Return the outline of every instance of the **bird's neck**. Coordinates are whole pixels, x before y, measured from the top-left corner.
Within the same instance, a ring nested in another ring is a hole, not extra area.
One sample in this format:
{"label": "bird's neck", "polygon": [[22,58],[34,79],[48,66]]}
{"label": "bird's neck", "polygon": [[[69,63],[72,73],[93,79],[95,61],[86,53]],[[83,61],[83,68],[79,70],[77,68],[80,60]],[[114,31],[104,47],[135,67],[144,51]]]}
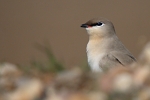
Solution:
{"label": "bird's neck", "polygon": [[100,47],[100,45],[104,43],[101,42],[103,42],[103,38],[102,37],[94,36],[90,36],[89,39],[89,41],[87,45],[87,51],[90,51],[88,52],[95,50],[95,47]]}
{"label": "bird's neck", "polygon": [[103,36],[100,36],[96,34],[94,35],[89,35],[89,40],[95,41],[102,40]]}
{"label": "bird's neck", "polygon": [[[89,41],[87,45],[87,51],[89,51],[89,52],[93,50],[96,50],[101,51],[99,50],[105,48],[109,47],[109,45],[115,40],[113,39],[117,40],[117,37],[115,35],[112,37],[108,37],[104,36],[106,37],[102,36],[91,35],[90,37],[89,35]],[[101,47],[102,47],[102,48],[101,49]]]}

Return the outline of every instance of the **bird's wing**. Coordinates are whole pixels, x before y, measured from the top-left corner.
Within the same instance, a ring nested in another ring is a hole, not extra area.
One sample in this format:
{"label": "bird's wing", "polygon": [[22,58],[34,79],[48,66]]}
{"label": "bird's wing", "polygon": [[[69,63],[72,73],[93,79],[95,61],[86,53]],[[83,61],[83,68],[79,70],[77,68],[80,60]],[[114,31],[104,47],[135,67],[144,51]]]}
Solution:
{"label": "bird's wing", "polygon": [[131,64],[131,63],[136,61],[134,57],[129,53],[130,54],[127,53],[111,52],[107,54],[99,61],[99,67],[104,70],[106,70],[112,67],[122,66],[126,66],[130,64]]}
{"label": "bird's wing", "polygon": [[131,63],[136,61],[136,59],[129,53],[117,52],[113,51],[115,52],[111,52],[107,55],[108,59],[109,59],[118,63],[124,66],[129,65]]}

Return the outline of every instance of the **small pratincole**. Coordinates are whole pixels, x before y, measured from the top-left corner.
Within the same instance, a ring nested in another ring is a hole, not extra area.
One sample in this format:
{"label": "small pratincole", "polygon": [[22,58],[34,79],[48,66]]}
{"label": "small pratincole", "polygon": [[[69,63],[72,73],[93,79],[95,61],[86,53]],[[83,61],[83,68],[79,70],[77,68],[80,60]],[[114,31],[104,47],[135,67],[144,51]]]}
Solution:
{"label": "small pratincole", "polygon": [[89,41],[87,45],[87,54],[88,62],[92,70],[96,72],[102,72],[102,71],[111,67],[119,66],[126,66],[136,61],[136,60],[132,54],[130,52],[121,42],[118,38],[115,32],[115,30],[113,24],[109,20],[102,18],[95,18],[90,20],[84,24],[81,25],[81,27],[86,29],[89,36]]}

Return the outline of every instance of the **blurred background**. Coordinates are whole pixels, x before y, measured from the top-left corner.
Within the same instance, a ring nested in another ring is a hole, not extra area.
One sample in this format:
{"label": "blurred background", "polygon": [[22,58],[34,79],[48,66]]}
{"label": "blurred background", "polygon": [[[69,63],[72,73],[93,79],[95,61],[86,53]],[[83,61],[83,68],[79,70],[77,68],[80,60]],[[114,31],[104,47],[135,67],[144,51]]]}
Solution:
{"label": "blurred background", "polygon": [[0,61],[7,61],[12,63],[21,64],[28,64],[32,60],[43,60],[46,58],[41,51],[37,50],[35,44],[43,44],[47,43],[50,45],[53,52],[59,60],[68,66],[80,65],[86,61],[86,47],[88,40],[88,36],[85,30],[79,26],[87,21],[92,18],[99,17],[103,17],[111,20],[114,24],[117,34],[120,39],[125,45],[133,54],[137,58],[145,44],[147,43],[150,38],[150,15],[149,11],[150,7],[150,1],[146,0],[142,1],[143,0],[129,1],[130,0],[123,1],[117,0],[113,1],[95,0],[88,0],[84,1],[80,0],[71,0],[73,1],[67,0],[63,1],[51,0],[6,0],[0,0]]}

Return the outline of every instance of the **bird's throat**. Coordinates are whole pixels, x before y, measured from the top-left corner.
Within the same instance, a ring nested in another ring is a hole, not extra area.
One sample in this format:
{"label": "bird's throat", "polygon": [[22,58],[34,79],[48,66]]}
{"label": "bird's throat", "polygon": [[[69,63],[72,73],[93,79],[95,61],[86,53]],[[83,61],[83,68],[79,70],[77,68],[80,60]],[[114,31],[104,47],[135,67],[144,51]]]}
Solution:
{"label": "bird's throat", "polygon": [[90,40],[94,41],[98,41],[102,40],[103,37],[99,35],[95,35],[97,34],[93,35],[89,35],[89,42]]}

